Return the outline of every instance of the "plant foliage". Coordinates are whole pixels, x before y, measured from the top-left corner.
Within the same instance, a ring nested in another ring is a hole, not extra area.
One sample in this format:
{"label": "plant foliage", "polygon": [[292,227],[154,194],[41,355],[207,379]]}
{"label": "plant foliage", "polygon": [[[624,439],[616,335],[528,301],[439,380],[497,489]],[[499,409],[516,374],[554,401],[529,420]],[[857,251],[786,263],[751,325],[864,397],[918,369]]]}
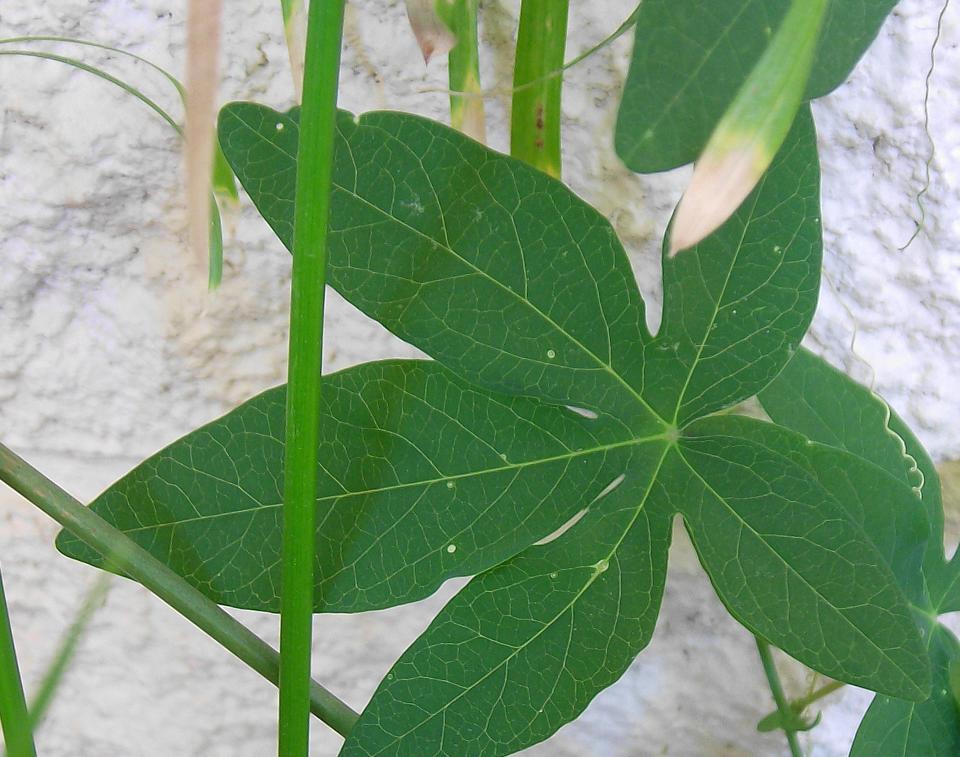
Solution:
{"label": "plant foliage", "polygon": [[[424,598],[452,576],[475,575],[388,673],[345,745],[344,754],[507,754],[548,737],[620,676],[651,638],[662,597],[673,518],[679,513],[721,601],[744,626],[818,671],[905,701],[922,702],[931,691],[927,646],[911,614],[923,591],[914,582],[929,527],[907,478],[789,421],[769,423],[718,413],[766,389],[795,354],[816,306],[820,265],[819,178],[813,122],[805,108],[764,180],[727,224],[691,252],[664,262],[663,326],[652,336],[624,251],[606,220],[557,181],[434,122],[399,113],[340,114],[330,224],[330,281],[350,302],[435,359],[364,364],[324,378],[315,609],[356,613]],[[276,611],[284,392],[278,387],[169,446],[112,486],[91,507],[220,603]],[[298,115],[242,103],[226,106],[220,117],[220,143],[239,180],[282,241],[291,246]],[[66,554],[98,564],[98,556],[63,534],[58,544]]]}
{"label": "plant foliage", "polygon": [[[960,712],[951,679],[951,669],[960,663],[960,645],[950,631],[936,620],[938,615],[959,609],[957,588],[960,584],[960,550],[949,561],[945,558],[943,542],[943,516],[940,482],[932,461],[912,433],[880,398],[805,350],[800,351],[774,383],[759,394],[763,407],[775,422],[799,431],[812,440],[836,450],[844,450],[870,466],[877,478],[892,476],[913,488],[920,498],[897,507],[886,501],[882,491],[877,491],[873,500],[879,522],[885,522],[890,532],[887,539],[905,556],[912,553],[911,562],[922,561],[922,569],[905,561],[897,571],[920,627],[933,675],[932,696],[918,703],[881,695],[876,696],[859,729],[851,753],[853,757],[880,755],[954,755],[960,752]],[[929,530],[929,539],[918,538],[919,533],[898,529],[896,519],[922,511]]]}
{"label": "plant foliage", "polygon": [[[656,172],[678,167],[696,159],[726,108],[761,57],[792,0],[643,0],[638,9],[633,55],[624,91],[614,140],[619,156],[633,171]],[[806,93],[806,99],[821,98],[843,82],[874,38],[897,0],[830,0]]]}
{"label": "plant foliage", "polygon": [[[803,105],[782,148],[752,194],[720,229],[680,257],[663,256],[663,324],[653,335],[626,255],[609,222],[560,182],[438,123],[402,113],[339,114],[336,129],[328,246],[328,282],[359,309],[432,358],[365,363],[322,378],[314,596],[315,612],[363,612],[421,600],[453,577],[472,577],[388,672],[344,744],[344,755],[506,755],[547,738],[620,677],[651,639],[659,613],[674,522],[681,519],[721,602],[749,631],[825,675],[878,692],[855,738],[854,756],[960,753],[960,717],[955,696],[960,646],[937,616],[960,608],[960,557],[945,559],[939,482],[931,461],[909,430],[877,396],[799,347],[816,308],[822,252],[816,136],[809,108]],[[91,503],[95,511],[219,604],[269,612],[279,611],[286,389],[277,386],[179,440],[138,466]],[[636,171],[666,170],[692,161],[769,44],[790,0],[645,0],[636,13],[636,43],[617,128],[616,149]],[[219,140],[230,167],[284,245],[292,250],[300,113],[235,102],[219,115]],[[832,1],[804,99],[825,95],[845,79],[895,3],[890,0]],[[64,532],[57,544],[66,555],[109,569],[101,554]],[[758,395],[768,420],[741,417],[729,410]]]}

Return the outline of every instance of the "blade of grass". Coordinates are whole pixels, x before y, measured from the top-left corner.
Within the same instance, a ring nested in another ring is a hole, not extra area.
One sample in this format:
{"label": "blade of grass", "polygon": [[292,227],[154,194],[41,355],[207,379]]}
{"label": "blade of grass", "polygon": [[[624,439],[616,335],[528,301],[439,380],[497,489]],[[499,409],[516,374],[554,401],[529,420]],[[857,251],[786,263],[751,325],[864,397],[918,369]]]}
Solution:
{"label": "blade of grass", "polygon": [[31,725],[26,706],[2,579],[0,575],[0,718],[8,757],[36,757]]}
{"label": "blade of grass", "polygon": [[0,39],[0,45],[41,42],[53,42],[74,44],[99,49],[130,58],[145,64],[159,73],[176,88],[181,99],[185,101],[185,91],[178,79],[160,66],[147,59],[129,51],[104,44],[78,38],[50,35],[30,35]]}
{"label": "blade of grass", "polygon": [[[222,278],[223,249],[222,226],[218,198],[225,203],[238,201],[239,197],[235,179],[218,144],[215,141],[213,165],[213,193],[211,197],[208,242],[209,248],[208,285],[211,290],[218,288]],[[77,59],[41,51],[16,49],[12,50],[0,50],[0,56],[20,56],[31,57],[59,62],[94,75],[120,88],[146,105],[163,119],[183,139],[184,131],[168,112],[137,88],[97,67],[87,64]],[[104,45],[70,38],[52,37],[24,37],[0,40],[0,44],[19,41],[46,41],[69,42],[119,53],[143,62],[160,72],[174,85],[184,102],[185,93],[179,81],[160,67],[134,54]]]}
{"label": "blade of grass", "polygon": [[[137,581],[258,673],[275,685],[279,682],[280,657],[275,650],[213,602],[124,534],[113,527],[5,446],[0,443],[0,479],[70,532],[103,555],[109,555],[112,562],[125,576]],[[310,709],[319,719],[345,737],[359,716],[352,709],[317,683],[310,681]]]}
{"label": "blade of grass", "polygon": [[[511,155],[527,162],[555,177],[559,177],[561,169],[560,148],[560,132],[562,76],[544,77],[562,66],[566,41],[569,0],[522,0],[516,52],[511,120]],[[536,80],[542,81],[535,86],[525,86]]]}
{"label": "blade of grass", "polygon": [[288,757],[309,754],[309,692],[314,592],[314,557],[320,413],[320,394],[328,216],[332,176],[333,148],[345,0],[313,0],[309,6],[306,55],[296,184],[289,343],[281,578],[279,754]]}
{"label": "blade of grass", "polygon": [[63,637],[55,655],[42,680],[29,710],[30,727],[35,731],[41,723],[70,664],[89,623],[96,611],[103,605],[110,587],[112,577],[108,574],[100,574],[86,593],[73,621]]}
{"label": "blade of grass", "polygon": [[480,92],[478,21],[478,0],[437,0],[436,8],[441,19],[456,36],[456,43],[448,55],[448,71],[450,94],[451,125],[480,142],[486,142],[484,105],[482,98],[461,95],[474,95]]}
{"label": "blade of grass", "polygon": [[[79,45],[103,50],[118,55],[127,57],[144,64],[159,73],[175,88],[182,103],[186,104],[186,91],[181,82],[164,68],[146,58],[124,49],[84,39],[51,35],[33,35],[0,39],[0,45],[24,43],[51,42]],[[215,150],[212,182],[214,193],[219,201],[239,201],[239,195],[235,177],[226,160],[218,143],[215,143]],[[127,84],[124,89],[132,94],[142,94],[141,91]],[[99,75],[103,74],[102,69],[91,68],[91,72]]]}
{"label": "blade of grass", "polygon": [[0,56],[20,56],[31,57],[59,62],[89,73],[115,85],[142,102],[157,114],[182,137],[183,131],[179,124],[160,106],[156,102],[128,83],[96,67],[85,63],[77,59],[48,52],[22,49],[0,50]]}
{"label": "blade of grass", "polygon": [[792,711],[783,689],[772,655],[770,645],[759,637],[755,637],[756,644],[766,678],[781,719],[782,726],[792,757],[804,757],[796,733],[789,728],[790,718]]}

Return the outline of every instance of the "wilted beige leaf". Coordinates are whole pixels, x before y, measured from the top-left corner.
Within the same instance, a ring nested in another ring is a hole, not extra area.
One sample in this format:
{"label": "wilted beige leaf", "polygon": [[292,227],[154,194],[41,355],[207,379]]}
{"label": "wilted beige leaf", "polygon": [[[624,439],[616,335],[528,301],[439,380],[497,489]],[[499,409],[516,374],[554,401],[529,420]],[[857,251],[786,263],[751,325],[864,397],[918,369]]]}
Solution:
{"label": "wilted beige leaf", "polygon": [[440,18],[436,12],[435,0],[406,0],[406,6],[408,17],[426,64],[434,54],[445,54],[451,50],[456,43],[456,37]]}
{"label": "wilted beige leaf", "polygon": [[186,166],[189,245],[199,263],[205,264],[208,251],[210,216],[210,185],[214,151],[216,104],[221,13],[221,0],[190,0],[188,11],[187,62],[186,83]]}

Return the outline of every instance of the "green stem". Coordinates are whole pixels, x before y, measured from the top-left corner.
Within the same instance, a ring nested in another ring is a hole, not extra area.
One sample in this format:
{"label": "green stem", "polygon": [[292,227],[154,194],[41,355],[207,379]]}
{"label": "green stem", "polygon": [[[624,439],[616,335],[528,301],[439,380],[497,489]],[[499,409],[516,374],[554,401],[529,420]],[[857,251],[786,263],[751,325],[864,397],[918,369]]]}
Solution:
{"label": "green stem", "polygon": [[[558,178],[561,168],[560,137],[562,76],[544,78],[553,71],[562,67],[566,40],[569,0],[523,0],[517,42],[514,81],[511,120],[511,155],[527,162]],[[539,80],[537,86],[524,86]]]}
{"label": "green stem", "polygon": [[[844,682],[832,681],[805,696],[789,702],[790,710],[796,717],[800,717],[807,707],[845,686]],[[779,710],[775,710],[767,715],[759,722],[757,727],[758,731],[766,732],[781,728],[782,717]]]}
{"label": "green stem", "polygon": [[474,96],[481,93],[479,63],[478,13],[478,0],[440,0],[436,7],[441,18],[458,40],[448,55],[448,69],[450,96],[451,126],[480,141],[485,142],[485,120],[483,98]]}
{"label": "green stem", "polygon": [[[279,656],[276,651],[213,602],[124,534],[113,527],[7,448],[0,443],[0,479],[77,537],[109,559],[123,574],[140,583],[257,672],[276,685],[279,680]],[[311,689],[311,709],[316,716],[345,737],[359,716],[348,706],[318,684],[313,683]]]}
{"label": "green stem", "polygon": [[8,757],[37,757],[32,737],[32,731],[26,705],[3,586],[2,577],[0,577],[0,718]]}
{"label": "green stem", "polygon": [[286,426],[281,582],[279,754],[283,757],[306,755],[309,749],[309,694],[314,587],[315,534],[320,413],[320,390],[326,262],[326,239],[332,177],[333,149],[344,9],[344,0],[314,0],[309,5],[303,99],[300,124],[295,206]]}
{"label": "green stem", "polygon": [[96,610],[102,606],[110,587],[111,576],[106,573],[99,575],[87,593],[73,621],[65,634],[58,650],[42,681],[30,707],[29,717],[31,726],[35,731],[42,721],[57,689],[74,655],[76,648]]}
{"label": "green stem", "polygon": [[759,637],[755,637],[756,644],[766,678],[774,700],[780,714],[782,725],[792,757],[803,757],[796,732],[790,729],[789,724],[792,711],[783,689],[772,655],[770,645]]}
{"label": "green stem", "polygon": [[[223,253],[222,225],[217,196],[227,201],[236,201],[239,197],[234,176],[219,145],[215,140],[212,184],[213,190],[210,201],[209,260],[208,285],[211,291],[220,285],[222,277]],[[184,131],[168,112],[134,86],[109,74],[103,70],[73,58],[40,51],[14,49],[16,50],[0,50],[0,56],[17,56],[30,57],[62,63],[96,76],[118,87],[139,100],[156,113],[183,139]],[[111,47],[70,38],[38,36],[17,38],[0,39],[0,45],[18,41],[48,41],[67,42],[103,49],[130,57],[143,62],[161,73],[173,84],[182,100],[186,97],[183,87],[177,79],[160,67],[136,55]]]}

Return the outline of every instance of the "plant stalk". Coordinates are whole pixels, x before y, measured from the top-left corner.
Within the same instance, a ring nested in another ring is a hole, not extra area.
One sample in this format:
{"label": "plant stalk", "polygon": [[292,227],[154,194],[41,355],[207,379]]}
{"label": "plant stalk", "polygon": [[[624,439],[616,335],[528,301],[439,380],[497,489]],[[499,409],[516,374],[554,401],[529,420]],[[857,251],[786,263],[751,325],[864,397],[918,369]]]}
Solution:
{"label": "plant stalk", "polygon": [[511,155],[527,162],[551,175],[559,178],[561,170],[561,147],[560,136],[562,76],[551,76],[552,72],[563,67],[567,28],[569,0],[523,0],[521,11],[517,43],[511,118]]}
{"label": "plant stalk", "polygon": [[288,375],[281,576],[279,755],[283,757],[298,757],[309,752],[310,673],[314,587],[315,540],[323,325],[327,251],[326,246],[333,163],[333,150],[345,0],[314,0],[309,5],[303,99],[300,124],[295,206]]}
{"label": "plant stalk", "polygon": [[759,637],[755,637],[756,644],[766,678],[781,719],[782,726],[792,757],[803,757],[796,732],[789,727],[791,710],[783,689],[782,684],[773,659],[770,645]]}
{"label": "plant stalk", "polygon": [[2,576],[0,576],[0,718],[8,757],[37,757],[33,741],[31,725],[26,706],[6,600],[3,588]]}
{"label": "plant stalk", "polygon": [[[0,443],[0,479],[77,537],[109,559],[126,576],[140,583],[245,663],[275,685],[279,682],[279,655],[273,648],[228,614],[220,607],[124,534],[109,524],[6,447]],[[319,684],[312,683],[310,691],[311,710],[319,719],[345,737],[359,717],[354,711]]]}
{"label": "plant stalk", "polygon": [[[808,695],[788,703],[792,713],[799,717],[810,705],[844,687],[845,683],[838,681],[831,681]],[[775,710],[764,717],[757,725],[757,731],[765,732],[780,729],[782,720],[782,716],[779,710]]]}
{"label": "plant stalk", "polygon": [[482,143],[486,141],[484,105],[482,97],[476,96],[481,93],[479,61],[478,14],[478,0],[438,0],[436,7],[441,19],[456,37],[456,43],[448,55],[448,71],[450,95],[451,126]]}

